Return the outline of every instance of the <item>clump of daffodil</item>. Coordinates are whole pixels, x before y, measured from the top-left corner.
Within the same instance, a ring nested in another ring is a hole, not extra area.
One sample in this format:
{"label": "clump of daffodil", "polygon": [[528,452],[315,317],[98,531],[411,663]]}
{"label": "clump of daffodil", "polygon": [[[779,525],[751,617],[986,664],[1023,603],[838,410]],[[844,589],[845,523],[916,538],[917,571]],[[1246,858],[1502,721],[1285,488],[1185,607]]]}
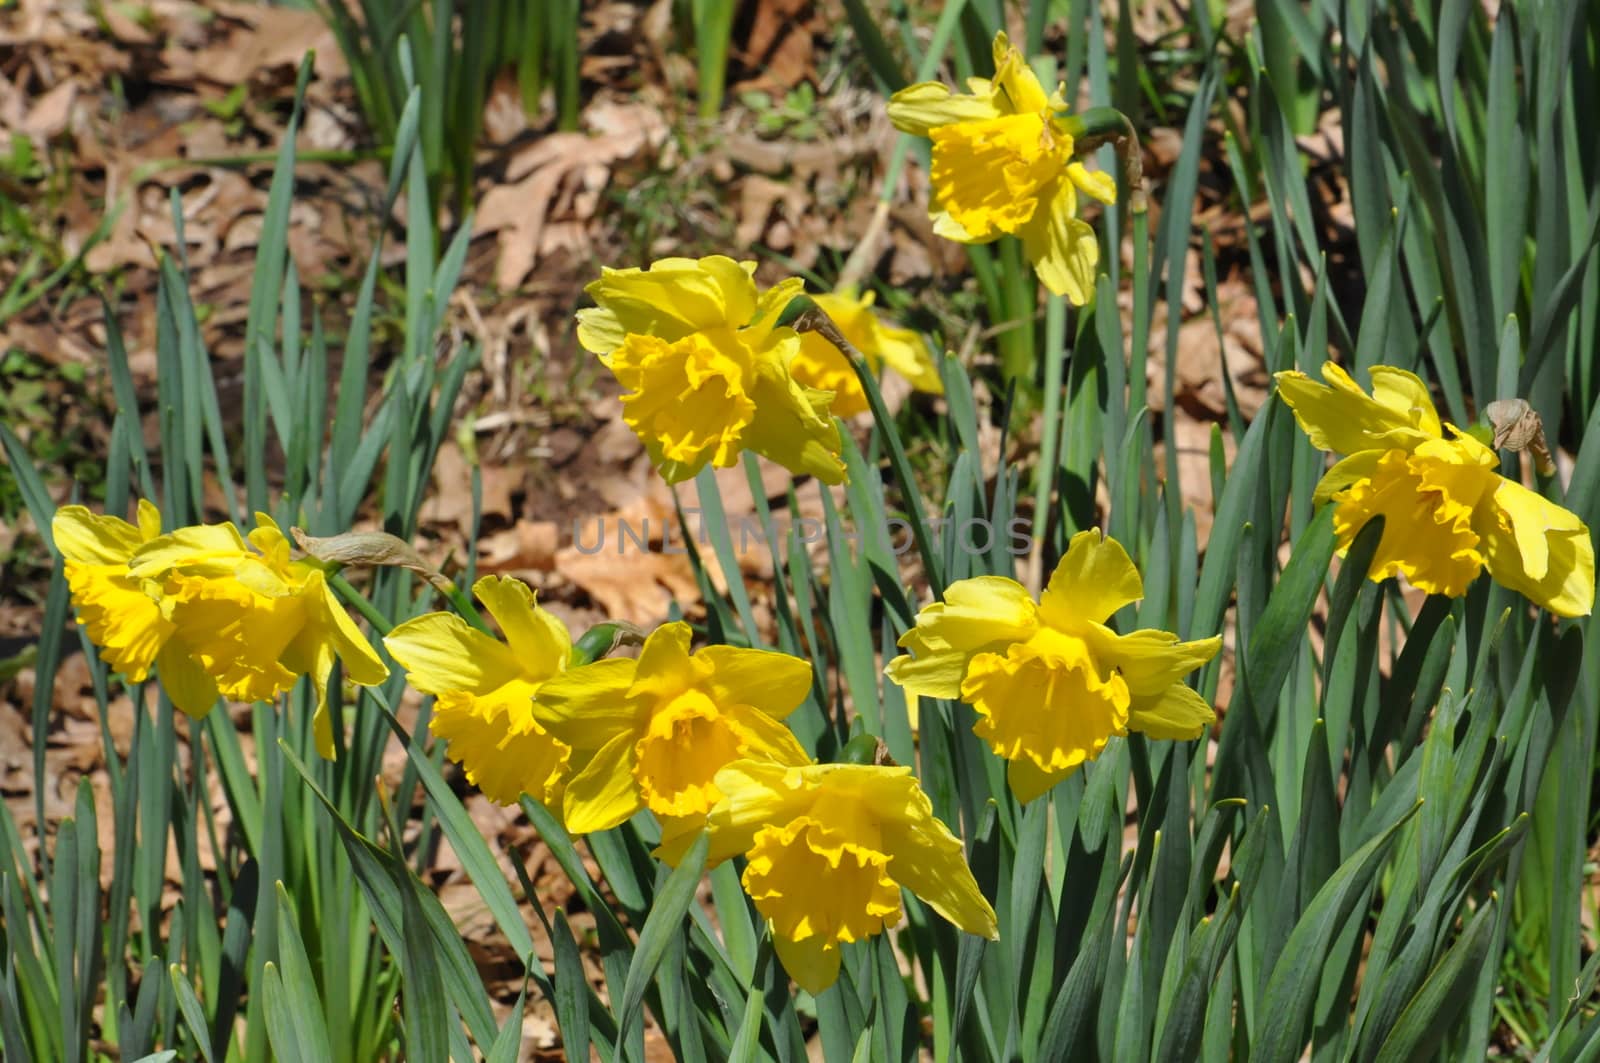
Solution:
{"label": "clump of daffodil", "polygon": [[[831,986],[839,974],[839,944],[864,940],[896,925],[902,916],[900,889],[907,889],[960,929],[985,938],[997,938],[996,916],[967,867],[960,842],[934,814],[930,802],[908,767],[847,764],[788,765],[740,760],[716,773],[715,783],[722,796],[705,819],[709,834],[708,867],[742,853],[748,860],[741,881],[759,912],[767,919],[778,956],[794,981],[813,995]],[[658,855],[675,865],[694,838],[691,833],[665,842]]]}
{"label": "clump of daffodil", "polygon": [[1076,534],[1037,604],[1016,581],[994,575],[961,580],[947,587],[944,601],[924,607],[898,644],[912,653],[895,659],[886,670],[889,677],[914,694],[967,701],[981,717],[973,731],[1008,762],[1008,782],[1020,801],[1032,801],[1100,754],[1111,737],[1138,731],[1159,739],[1194,739],[1216,718],[1211,706],[1181,679],[1216,655],[1221,637],[1185,642],[1165,631],[1142,629],[1121,636],[1104,624],[1118,609],[1143,597],[1142,579],[1121,545],[1093,530]]}
{"label": "clump of daffodil", "polygon": [[794,330],[776,323],[785,306],[804,289],[802,280],[792,277],[761,293],[752,279],[755,264],[714,255],[703,259],[667,258],[644,269],[607,269],[586,290],[598,305],[579,312],[578,341],[599,357],[623,386],[623,419],[644,443],[654,463],[669,484],[689,479],[707,465],[730,468],[744,449],[760,453],[796,473],[809,473],[828,483],[844,482],[839,433],[830,413],[831,393],[803,386],[788,371],[802,343]]}
{"label": "clump of daffodil", "polygon": [[448,757],[462,765],[469,781],[497,804],[512,805],[523,792],[542,804],[558,807],[569,768],[571,749],[539,724],[532,709],[542,684],[567,669],[572,651],[572,637],[562,623],[538,605],[533,591],[515,578],[486,577],[475,582],[473,591],[497,622],[505,638],[502,642],[472,627],[454,613],[430,613],[399,624],[383,641],[390,654],[406,669],[411,686],[436,698],[430,730],[445,741]]}
{"label": "clump of daffodil", "polygon": [[[853,288],[809,297],[825,312],[847,341],[867,360],[869,368],[875,372],[886,364],[906,379],[916,390],[936,394],[943,393],[943,384],[926,346],[916,332],[887,323],[871,310],[876,292],[856,293]],[[834,392],[832,411],[839,417],[850,417],[868,411],[869,405],[856,372],[845,354],[815,330],[800,332],[800,348],[790,367],[791,375],[804,386]]]}
{"label": "clump of daffodil", "polygon": [[563,820],[574,834],[610,829],[647,807],[661,820],[669,836],[696,824],[722,795],[713,781],[720,768],[737,759],[758,759],[802,764],[810,760],[782,720],[804,700],[812,681],[811,663],[777,652],[713,645],[690,654],[691,628],[675,621],[658,628],[646,638],[638,659],[610,658],[566,671],[541,685],[534,709],[538,721],[587,763],[568,780],[563,801]]}
{"label": "clump of daffodil", "polygon": [[1386,522],[1368,573],[1374,581],[1401,574],[1414,586],[1431,594],[1459,597],[1485,568],[1494,579],[1560,617],[1584,616],[1592,611],[1595,588],[1594,550],[1589,530],[1576,515],[1499,473],[1496,453],[1470,434],[1440,420],[1423,382],[1410,372],[1382,365],[1371,368],[1372,394],[1368,396],[1342,368],[1329,361],[1322,366],[1323,385],[1295,370],[1277,373],[1278,391],[1315,447],[1345,455],[1322,478],[1313,497],[1318,504],[1332,500],[1338,545],[1342,554],[1368,520],[1381,514]]}
{"label": "clump of daffodil", "polygon": [[894,93],[887,108],[896,129],[932,139],[932,217],[937,234],[964,244],[988,243],[1006,234],[1020,237],[1041,281],[1054,294],[1065,296],[1075,305],[1085,305],[1092,296],[1099,247],[1092,228],[1077,216],[1079,191],[1106,203],[1116,202],[1115,180],[1107,173],[1089,170],[1073,159],[1075,136],[1082,136],[1081,123],[1062,115],[1067,106],[1060,86],[1048,95],[1022,55],[1001,31],[993,40],[994,78],[969,78],[970,95],[959,95],[940,82],[921,82]]}
{"label": "clump of daffodil", "polygon": [[80,609],[80,617],[118,671],[133,681],[145,677],[152,662],[171,701],[191,717],[204,717],[220,696],[237,701],[265,701],[291,689],[301,675],[311,675],[319,694],[314,729],[320,753],[331,758],[334,749],[327,687],[336,658],[354,683],[371,685],[384,681],[388,670],[333,595],[319,566],[291,559],[288,541],[268,516],[257,513],[257,527],[246,538],[231,524],[191,526],[161,536],[155,508],[143,504],[137,529],[113,517],[96,517],[80,507],[64,507],[52,524]]}

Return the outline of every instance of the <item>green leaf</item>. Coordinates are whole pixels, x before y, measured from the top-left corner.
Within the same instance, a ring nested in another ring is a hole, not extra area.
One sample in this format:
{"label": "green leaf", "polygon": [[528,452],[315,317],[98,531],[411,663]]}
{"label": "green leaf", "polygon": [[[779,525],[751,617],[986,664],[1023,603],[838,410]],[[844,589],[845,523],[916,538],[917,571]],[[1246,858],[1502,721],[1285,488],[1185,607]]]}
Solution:
{"label": "green leaf", "polygon": [[451,846],[512,949],[523,959],[535,955],[534,943],[503,874],[481,833],[432,760],[427,756],[395,717],[382,691],[372,687],[366,694],[383,714],[426,790],[430,806]]}
{"label": "green leaf", "polygon": [[1324,963],[1306,963],[1307,957],[1325,957],[1334,938],[1372,882],[1403,824],[1421,807],[1419,801],[1397,823],[1352,854],[1318,891],[1288,938],[1267,983],[1261,1010],[1261,1029],[1252,1059],[1269,1063],[1292,1063],[1300,1057]]}
{"label": "green leaf", "polygon": [[176,994],[179,1010],[204,1059],[209,1063],[216,1063],[210,1045],[210,1031],[203,1008],[192,986],[181,968],[175,963],[169,966],[168,970],[172,986]]}
{"label": "green leaf", "polygon": [[[292,1037],[306,1063],[334,1058],[324,1017],[323,1006],[317,995],[316,981],[299,928],[299,920],[283,882],[275,882],[276,917],[282,981],[281,1016],[288,1022],[278,1028]],[[274,1050],[282,1057],[286,1050],[278,1047],[274,1036]]]}
{"label": "green leaf", "polygon": [[1412,1060],[1433,1058],[1458,1025],[1460,1016],[1472,1001],[1466,987],[1480,972],[1493,940],[1493,921],[1491,915],[1495,907],[1492,896],[1490,902],[1480,907],[1455,944],[1435,968],[1410,1002],[1378,1052],[1377,1063],[1407,1063]]}
{"label": "green leaf", "polygon": [[[637,949],[628,967],[620,1004],[617,1008],[619,1026],[618,1043],[619,1060],[622,1046],[628,1039],[630,1028],[637,1021],[645,995],[672,938],[682,932],[684,916],[693,899],[704,868],[710,835],[702,831],[694,844],[654,897],[649,915],[640,934]],[[682,972],[671,972],[671,977],[680,977]]]}
{"label": "green leaf", "polygon": [[569,1058],[588,1059],[590,1049],[589,998],[591,994],[582,960],[564,911],[559,909],[555,913],[552,930],[555,972],[554,979],[554,1003],[564,1051]]}

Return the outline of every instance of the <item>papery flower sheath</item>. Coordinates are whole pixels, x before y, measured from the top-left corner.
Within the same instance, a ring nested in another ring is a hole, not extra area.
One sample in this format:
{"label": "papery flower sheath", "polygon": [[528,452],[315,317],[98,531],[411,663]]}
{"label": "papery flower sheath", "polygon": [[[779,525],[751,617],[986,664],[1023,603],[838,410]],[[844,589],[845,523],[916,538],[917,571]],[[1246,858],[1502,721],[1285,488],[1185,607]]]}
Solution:
{"label": "papery flower sheath", "polygon": [[[869,368],[875,372],[885,364],[901,375],[918,391],[941,395],[944,387],[926,345],[914,331],[889,324],[871,310],[876,294],[871,291],[858,295],[852,289],[838,292],[813,295],[811,299],[827,314],[847,341],[867,360]],[[790,367],[791,375],[804,386],[834,392],[832,410],[839,417],[850,417],[867,411],[869,406],[858,376],[846,356],[816,330],[800,333],[800,348]]]}
{"label": "papery flower sheath", "polygon": [[1005,235],[1018,236],[1041,281],[1054,294],[1065,296],[1075,305],[1085,305],[1093,295],[1098,245],[1093,229],[1077,216],[1079,191],[1105,203],[1115,203],[1115,181],[1107,172],[1091,171],[1074,160],[1073,123],[1061,117],[1067,106],[1060,86],[1048,95],[1025,59],[1001,31],[993,41],[994,78],[969,78],[970,95],[959,95],[940,82],[921,82],[894,93],[887,110],[896,129],[932,140],[932,200],[930,214],[937,234],[961,243],[987,243]]}
{"label": "papery flower sheath", "polygon": [[[841,943],[864,940],[894,926],[901,917],[901,888],[910,891],[963,931],[993,940],[997,935],[995,913],[968,869],[960,841],[934,816],[931,804],[909,768],[850,764],[815,764],[796,766],[740,760],[715,774],[721,797],[705,819],[709,834],[708,867],[743,853],[748,859],[741,881],[755,905],[768,922],[778,956],[795,982],[812,994],[825,990],[838,978]],[[658,855],[675,865],[695,837],[690,833],[665,841]]]}
{"label": "papery flower sheath", "polygon": [[567,669],[573,645],[564,624],[538,606],[533,590],[511,577],[484,577],[472,588],[501,628],[504,642],[475,629],[453,613],[433,612],[401,623],[383,641],[390,654],[405,668],[411,686],[436,698],[429,730],[447,743],[447,756],[463,766],[468,779],[496,804],[513,805],[523,792],[542,804],[558,807],[568,772],[572,750],[538,724],[532,709],[542,684]]}
{"label": "papery flower sheath", "polygon": [[992,575],[962,580],[947,587],[944,600],[924,607],[898,644],[912,652],[889,663],[887,675],[912,693],[966,701],[981,717],[973,731],[1008,762],[1008,783],[1024,803],[1040,795],[1100,754],[1111,737],[1138,731],[1159,739],[1195,739],[1216,719],[1212,707],[1181,679],[1216,656],[1221,636],[1186,642],[1167,632],[1144,628],[1120,636],[1104,623],[1120,608],[1142,598],[1142,579],[1121,545],[1092,529],[1075,535],[1037,604],[1016,581]]}
{"label": "papery flower sheath", "polygon": [[588,763],[567,782],[562,814],[568,829],[576,835],[615,827],[646,806],[662,820],[669,835],[695,823],[722,796],[712,780],[720,769],[735,759],[760,759],[802,764],[810,760],[782,720],[806,698],[812,679],[810,663],[781,653],[717,645],[690,654],[691,628],[675,621],[650,633],[637,659],[613,658],[571,669],[541,685],[534,711],[540,723]]}
{"label": "papery flower sheath", "polygon": [[580,344],[598,356],[624,388],[623,419],[640,438],[661,474],[670,484],[689,479],[706,466],[731,467],[745,449],[761,454],[797,473],[806,473],[832,484],[845,479],[839,434],[830,412],[832,393],[802,386],[788,370],[802,343],[795,330],[775,324],[784,307],[803,289],[803,281],[793,277],[761,293],[752,278],[755,264],[714,255],[703,259],[667,258],[644,269],[607,269],[586,290],[598,305],[578,312]]}
{"label": "papery flower sheath", "polygon": [[1374,581],[1397,575],[1430,594],[1458,597],[1484,569],[1496,580],[1558,616],[1586,616],[1592,611],[1595,589],[1594,549],[1589,530],[1575,514],[1500,473],[1496,453],[1471,435],[1440,419],[1423,382],[1412,373],[1386,366],[1371,367],[1372,392],[1369,396],[1333,361],[1322,366],[1323,385],[1295,370],[1277,373],[1278,391],[1315,447],[1345,455],[1322,477],[1314,496],[1316,504],[1335,503],[1334,524],[1341,556],[1371,517],[1384,516],[1384,530],[1367,575]]}
{"label": "papery flower sheath", "polygon": [[386,666],[334,596],[320,567],[290,558],[289,542],[267,514],[257,513],[257,526],[246,538],[231,524],[188,526],[145,542],[129,559],[128,575],[155,600],[184,654],[167,654],[158,663],[162,685],[175,705],[192,715],[203,715],[220,695],[236,701],[268,701],[291,689],[302,674],[311,676],[319,698],[313,728],[320,754],[332,758],[334,750],[328,688],[335,660],[341,661],[351,682],[374,686],[388,677]]}

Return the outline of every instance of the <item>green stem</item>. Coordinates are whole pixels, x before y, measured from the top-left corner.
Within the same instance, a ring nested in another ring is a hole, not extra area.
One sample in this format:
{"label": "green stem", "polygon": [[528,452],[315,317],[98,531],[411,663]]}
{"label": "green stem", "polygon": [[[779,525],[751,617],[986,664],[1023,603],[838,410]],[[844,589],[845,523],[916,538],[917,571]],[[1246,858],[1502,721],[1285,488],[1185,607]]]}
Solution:
{"label": "green stem", "polygon": [[1063,426],[1059,424],[1062,404],[1062,382],[1065,357],[1066,303],[1060,296],[1048,296],[1046,307],[1045,376],[1042,434],[1035,474],[1033,519],[1034,553],[1030,574],[1041,578],[1044,555],[1048,548],[1049,508],[1057,465],[1058,439]]}

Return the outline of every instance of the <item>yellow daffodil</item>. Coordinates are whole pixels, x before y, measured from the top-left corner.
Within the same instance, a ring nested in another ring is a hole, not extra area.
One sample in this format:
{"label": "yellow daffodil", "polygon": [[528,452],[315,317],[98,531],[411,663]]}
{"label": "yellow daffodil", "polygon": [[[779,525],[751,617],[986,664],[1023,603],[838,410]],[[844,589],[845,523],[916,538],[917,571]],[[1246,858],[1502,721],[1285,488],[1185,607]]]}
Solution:
{"label": "yellow daffodil", "polygon": [[1342,368],[1329,361],[1322,367],[1323,385],[1294,370],[1277,373],[1278,391],[1315,447],[1346,455],[1327,472],[1316,489],[1315,502],[1335,502],[1335,528],[1341,555],[1370,518],[1384,515],[1384,530],[1368,574],[1374,582],[1397,574],[1427,593],[1459,597],[1485,567],[1494,579],[1560,617],[1584,616],[1592,611],[1595,588],[1594,550],[1589,530],[1575,514],[1499,473],[1496,453],[1468,433],[1440,420],[1423,381],[1409,372],[1381,365],[1371,368],[1372,395],[1365,394]]}
{"label": "yellow daffodil", "polygon": [[[915,332],[888,324],[871,311],[876,293],[869,291],[862,295],[849,290],[811,296],[812,300],[827,313],[846,340],[864,356],[874,373],[885,363],[906,379],[917,390],[940,395],[944,387],[925,344]],[[805,386],[834,393],[832,408],[837,417],[850,417],[868,411],[868,402],[857,375],[846,356],[816,331],[801,332],[799,351],[790,366],[792,377]]]}
{"label": "yellow daffodil", "polygon": [[780,312],[803,289],[803,281],[793,277],[762,293],[752,280],[755,264],[714,255],[703,259],[670,258],[655,262],[647,269],[606,270],[586,290],[598,305],[579,312],[578,341],[599,357],[623,386],[623,419],[642,441],[664,478],[673,484],[690,478],[707,465],[730,468],[744,449],[758,452],[797,473],[811,474],[828,483],[844,482],[839,433],[830,413],[831,393],[802,386],[788,371],[802,342],[793,329],[775,326]]}
{"label": "yellow daffodil", "polygon": [[268,701],[291,689],[300,675],[311,675],[319,698],[313,726],[320,753],[328,758],[335,754],[327,688],[336,657],[352,681],[369,686],[384,681],[388,670],[333,595],[320,568],[306,562],[291,560],[288,541],[268,515],[257,513],[257,528],[244,538],[232,524],[185,527],[146,542],[129,558],[128,575],[151,593],[185,654],[164,656],[159,662],[162,683],[173,703],[192,715],[203,715],[220,695],[236,701]]}
{"label": "yellow daffodil", "polygon": [[565,625],[538,606],[534,592],[515,578],[484,577],[472,588],[504,632],[504,643],[473,628],[453,613],[432,613],[401,623],[383,641],[390,654],[407,670],[410,685],[437,698],[429,730],[446,742],[449,757],[464,767],[468,779],[496,804],[511,805],[524,792],[540,803],[558,806],[572,751],[542,727],[534,717],[533,705],[542,683],[567,669],[573,645]]}
{"label": "yellow daffodil", "polygon": [[1110,737],[1137,731],[1162,739],[1194,739],[1216,718],[1211,706],[1181,679],[1216,655],[1221,636],[1185,643],[1163,630],[1139,630],[1120,636],[1103,623],[1118,609],[1142,597],[1142,579],[1121,545],[1093,530],[1075,535],[1037,605],[1021,585],[1003,577],[987,576],[958,581],[947,588],[944,601],[926,606],[898,643],[912,653],[895,659],[887,669],[888,676],[914,694],[967,701],[981,717],[974,731],[1008,762],[1008,783],[1024,803],[1042,794],[1102,752]]}
{"label": "yellow daffodil", "polygon": [[1048,95],[1022,55],[1001,31],[993,40],[994,78],[969,78],[970,95],[959,95],[938,81],[914,84],[894,94],[888,105],[890,120],[900,131],[931,138],[933,201],[929,209],[937,234],[967,244],[987,243],[1007,234],[1020,237],[1041,281],[1052,293],[1067,297],[1074,305],[1085,305],[1092,296],[1099,247],[1093,230],[1077,216],[1079,191],[1108,204],[1116,201],[1115,180],[1107,173],[1089,170],[1073,160],[1073,123],[1060,117],[1067,105],[1060,86]]}
{"label": "yellow daffodil", "polygon": [[[841,943],[863,940],[894,926],[901,917],[900,889],[907,889],[963,931],[993,940],[997,935],[995,914],[967,867],[960,841],[935,817],[930,803],[909,768],[847,764],[789,766],[768,762],[739,761],[716,773],[715,783],[722,796],[705,820],[709,834],[708,867],[743,853],[748,861],[741,880],[757,909],[767,918],[778,957],[797,984],[815,995],[838,978]],[[668,840],[658,854],[675,865],[693,840],[693,834]]]}
{"label": "yellow daffodil", "polygon": [[781,720],[803,701],[812,683],[810,662],[774,652],[714,645],[690,654],[691,628],[679,621],[657,628],[646,640],[638,659],[607,659],[570,670],[542,684],[533,710],[540,723],[588,763],[567,782],[562,816],[570,832],[586,833],[615,827],[646,806],[663,821],[670,835],[703,817],[721,795],[713,781],[717,771],[733,760],[749,758],[801,764],[810,760]]}
{"label": "yellow daffodil", "polygon": [[[172,643],[174,625],[165,617],[153,592],[129,573],[130,558],[146,543],[160,536],[161,517],[155,506],[147,500],[139,500],[136,526],[112,515],[97,515],[81,505],[61,506],[52,519],[52,536],[65,561],[65,574],[79,621],[112,668],[130,682],[144,682],[153,667],[163,672],[182,669],[186,651]],[[200,716],[212,706],[209,702],[179,706],[192,715]]]}

